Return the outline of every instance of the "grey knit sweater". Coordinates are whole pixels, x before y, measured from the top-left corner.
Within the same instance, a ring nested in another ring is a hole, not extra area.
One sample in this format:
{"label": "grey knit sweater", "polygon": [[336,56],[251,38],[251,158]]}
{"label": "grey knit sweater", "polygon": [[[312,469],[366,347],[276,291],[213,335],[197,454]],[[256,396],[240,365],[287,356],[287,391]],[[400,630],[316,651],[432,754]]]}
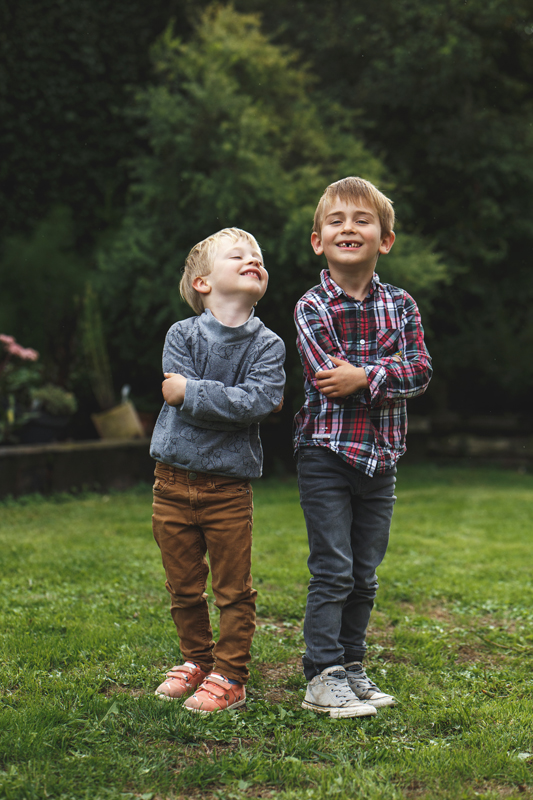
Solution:
{"label": "grey knit sweater", "polygon": [[177,467],[245,479],[260,477],[262,470],[262,450],[259,435],[259,424],[281,401],[285,382],[284,363],[285,347],[281,339],[252,314],[242,326],[226,327],[207,310],[202,315],[175,323],[167,334],[163,354],[163,371],[183,374],[188,379],[184,401],[180,407],[171,407],[165,402],[158,418],[153,434],[150,453],[154,459]]}

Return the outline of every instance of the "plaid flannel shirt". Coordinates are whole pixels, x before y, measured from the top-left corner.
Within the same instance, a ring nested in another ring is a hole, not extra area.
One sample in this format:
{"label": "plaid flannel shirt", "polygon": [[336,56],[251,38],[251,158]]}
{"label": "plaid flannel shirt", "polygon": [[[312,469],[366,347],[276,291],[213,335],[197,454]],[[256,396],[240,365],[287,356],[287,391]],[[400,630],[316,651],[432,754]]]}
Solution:
{"label": "plaid flannel shirt", "polygon": [[[369,294],[362,302],[347,295],[331,278],[328,269],[321,272],[321,284],[310,289],[297,303],[295,313],[298,347],[304,370],[305,402],[295,418],[294,447],[320,446],[329,448],[354,467],[370,476],[392,468],[404,452],[407,429],[406,399],[423,394],[432,375],[431,359],[425,345],[419,311],[412,297],[403,290],[380,282],[378,274],[374,274]],[[335,368],[328,356],[340,358],[366,370],[369,388],[342,399],[330,400],[317,389],[315,372]]]}

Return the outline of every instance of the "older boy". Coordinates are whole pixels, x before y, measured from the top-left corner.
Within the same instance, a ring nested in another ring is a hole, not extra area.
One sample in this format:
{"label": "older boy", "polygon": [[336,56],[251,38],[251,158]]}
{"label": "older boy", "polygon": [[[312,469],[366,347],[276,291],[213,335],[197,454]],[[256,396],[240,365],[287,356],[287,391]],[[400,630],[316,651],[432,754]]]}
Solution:
{"label": "older boy", "polygon": [[311,241],[315,254],[326,256],[328,268],[321,273],[321,284],[309,290],[296,305],[297,342],[304,369],[305,402],[295,419],[295,442],[301,503],[307,526],[310,549],[308,565],[311,574],[304,627],[306,647],[303,663],[308,684],[303,707],[338,717],[374,715],[378,707],[395,704],[393,696],[381,692],[367,676],[362,664],[366,649],[366,632],[378,585],[375,569],[385,557],[393,508],[396,462],[405,451],[406,417],[405,399],[424,393],[431,376],[431,362],[425,346],[419,313],[415,302],[405,291],[381,282],[374,271],[378,256],[388,254],[394,242],[394,212],[390,201],[369,182],[351,176],[328,186],[317,207]]}
{"label": "older boy", "polygon": [[[163,356],[163,394],[165,401],[153,434],[150,454],[157,462],[155,470],[153,532],[161,551],[171,602],[171,610],[185,663],[172,668],[155,693],[163,699],[176,699],[196,689],[184,704],[188,710],[206,713],[244,705],[251,643],[255,627],[255,596],[251,577],[252,497],[250,479],[261,475],[263,465],[258,423],[281,406],[285,375],[283,369],[285,350],[283,342],[254,315],[253,307],[264,295],[269,280],[256,238],[237,228],[220,230],[195,246],[188,256],[179,290],[198,316],[175,323],[167,334]],[[220,611],[220,637],[214,644],[205,589],[208,573],[206,551],[209,555],[215,602]]]}

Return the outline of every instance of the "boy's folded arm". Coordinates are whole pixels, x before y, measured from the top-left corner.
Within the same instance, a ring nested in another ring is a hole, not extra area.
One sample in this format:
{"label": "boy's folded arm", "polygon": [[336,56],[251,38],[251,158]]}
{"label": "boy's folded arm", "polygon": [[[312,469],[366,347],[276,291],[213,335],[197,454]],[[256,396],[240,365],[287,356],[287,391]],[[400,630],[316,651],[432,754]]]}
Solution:
{"label": "boy's folded arm", "polygon": [[227,386],[219,381],[196,379],[188,380],[184,399],[180,412],[183,420],[198,427],[217,430],[233,430],[246,427],[255,422],[260,422],[267,416],[281,403],[285,381],[283,366],[285,354],[285,348],[281,340],[277,340],[263,351],[251,368],[244,382],[235,386]]}
{"label": "boy's folded arm", "polygon": [[392,401],[414,397],[423,393],[427,387],[432,375],[432,366],[431,359],[424,342],[424,334],[419,312],[413,300],[406,309],[399,344],[402,356],[400,360],[396,355],[380,359],[377,363],[365,366],[369,386],[365,393],[369,407],[375,408]]}
{"label": "boy's folded arm", "polygon": [[317,309],[308,304],[298,303],[295,310],[295,320],[297,331],[297,344],[306,377],[318,390],[319,388],[316,377],[316,372],[331,370],[336,366],[331,357],[332,356],[348,360],[337,339],[334,332],[320,315]]}
{"label": "boy's folded arm", "polygon": [[177,373],[187,378],[191,378],[195,379],[199,378],[193,359],[180,330],[173,327],[168,333],[165,342],[163,353],[163,373]]}

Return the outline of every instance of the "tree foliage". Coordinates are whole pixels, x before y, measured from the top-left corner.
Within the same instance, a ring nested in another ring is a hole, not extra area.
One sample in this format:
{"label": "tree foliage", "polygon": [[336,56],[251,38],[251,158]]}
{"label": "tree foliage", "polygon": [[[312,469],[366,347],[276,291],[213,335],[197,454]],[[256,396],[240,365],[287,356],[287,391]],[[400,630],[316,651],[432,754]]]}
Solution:
{"label": "tree foliage", "polygon": [[[29,327],[44,341],[36,303],[22,315],[6,316],[10,305],[17,309],[30,273],[16,261],[39,241],[45,253],[55,248],[72,255],[72,270],[86,270],[95,241],[101,246],[100,297],[117,382],[159,363],[160,339],[170,321],[188,312],[177,298],[179,271],[187,250],[197,240],[228,223],[249,227],[260,239],[273,277],[260,314],[289,341],[293,338],[290,316],[292,300],[316,279],[320,265],[309,253],[308,236],[312,210],[325,184],[341,175],[359,173],[377,182],[396,202],[399,236],[390,257],[378,264],[381,277],[411,290],[422,303],[436,369],[430,394],[445,404],[497,410],[528,407],[533,369],[519,357],[533,347],[533,277],[528,265],[533,242],[533,12],[527,0],[377,0],[370,4],[308,0],[234,0],[234,6],[205,12],[209,0],[102,1],[22,0],[0,4],[0,98],[2,159],[0,198],[0,245],[6,254],[1,266],[0,320],[13,321],[12,333],[25,341]],[[69,326],[62,341],[48,334],[48,364],[64,373],[70,369],[63,354],[72,350]],[[49,224],[59,205],[70,209],[70,245],[58,245],[57,223]],[[151,53],[148,48],[173,15],[176,22]],[[127,114],[135,86],[138,90],[133,112]],[[59,288],[56,302],[72,293]],[[52,237],[50,247],[42,239],[43,229]]]}
{"label": "tree foliage", "polygon": [[[193,312],[178,298],[178,282],[187,251],[197,242],[222,227],[235,226],[250,230],[262,243],[271,284],[259,310],[262,319],[290,344],[294,338],[292,312],[296,298],[317,281],[321,265],[312,253],[309,240],[313,211],[326,184],[348,174],[361,174],[388,190],[391,185],[379,160],[371,155],[352,132],[357,118],[339,104],[314,97],[312,78],[289,50],[272,44],[263,34],[256,16],[238,14],[230,8],[216,7],[205,11],[191,40],[185,42],[168,29],[152,50],[157,82],[138,93],[134,113],[149,148],[132,161],[131,195],[121,231],[100,257],[102,297],[117,354],[131,365],[158,365],[164,333],[170,323]],[[400,273],[429,295],[446,271],[428,244],[406,234],[406,243],[384,271]]]}
{"label": "tree foliage", "polygon": [[461,385],[462,391],[448,392],[451,405],[500,410],[527,405],[533,379],[533,369],[517,355],[532,351],[533,337],[530,309],[533,298],[533,276],[529,267],[533,242],[533,8],[526,0],[384,0],[362,5],[346,0],[325,4],[316,0],[296,0],[288,6],[279,0],[237,0],[237,9],[262,11],[265,28],[276,34],[276,41],[291,42],[319,78],[319,87],[332,99],[361,111],[360,128],[366,146],[384,161],[394,182],[399,215],[406,229],[427,235],[455,271],[455,281],[443,292],[431,318],[431,348],[436,358],[436,384]]}
{"label": "tree foliage", "polygon": [[57,205],[68,206],[72,212],[78,249],[90,247],[101,232],[120,218],[127,181],[124,157],[133,153],[137,145],[131,122],[121,111],[131,98],[131,87],[144,83],[150,78],[149,44],[167,25],[169,14],[177,15],[182,27],[186,27],[184,15],[188,3],[181,0],[155,0],[148,4],[140,0],[90,0],[40,0],[5,0],[0,5],[0,145],[2,152],[0,199],[0,237],[30,231]]}
{"label": "tree foliage", "polygon": [[90,270],[89,262],[76,253],[74,226],[70,209],[55,206],[29,237],[19,235],[8,237],[4,244],[4,255],[0,272],[0,329],[5,333],[14,333],[16,337],[39,351],[47,379],[67,384],[77,356],[77,331],[84,285]]}

